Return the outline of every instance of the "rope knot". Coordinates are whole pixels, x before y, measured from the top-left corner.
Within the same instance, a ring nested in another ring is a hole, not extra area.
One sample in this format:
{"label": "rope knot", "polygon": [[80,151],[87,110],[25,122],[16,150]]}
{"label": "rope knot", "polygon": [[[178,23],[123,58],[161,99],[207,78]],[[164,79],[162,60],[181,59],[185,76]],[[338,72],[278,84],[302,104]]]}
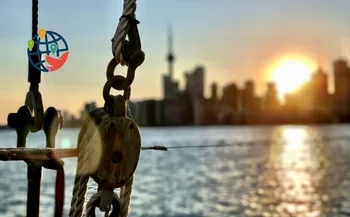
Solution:
{"label": "rope knot", "polygon": [[124,45],[124,44],[126,40],[126,35],[128,35],[132,47],[139,47],[139,50],[141,50],[140,41],[138,33],[139,32],[134,30],[140,22],[135,18],[136,4],[136,0],[124,0],[124,6],[123,15],[120,17],[118,26],[115,33],[114,37],[112,40],[112,52],[114,56],[115,60],[123,66],[125,65],[129,66],[129,61],[125,56],[123,53]]}
{"label": "rope knot", "polygon": [[123,18],[128,20],[128,22],[132,23],[137,25],[138,23],[139,25],[140,21],[136,19],[134,14],[129,14],[125,15],[122,15],[119,19],[120,22]]}

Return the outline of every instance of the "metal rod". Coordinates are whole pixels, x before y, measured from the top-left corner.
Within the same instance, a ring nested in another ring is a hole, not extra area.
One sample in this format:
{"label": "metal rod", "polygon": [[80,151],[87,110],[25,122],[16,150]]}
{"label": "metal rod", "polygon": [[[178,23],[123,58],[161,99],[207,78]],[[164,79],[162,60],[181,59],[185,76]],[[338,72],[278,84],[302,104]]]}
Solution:
{"label": "metal rod", "polygon": [[64,171],[63,167],[57,170],[56,179],[56,184],[55,189],[56,193],[55,198],[55,210],[54,217],[62,217],[63,215],[64,197],[65,182]]}
{"label": "metal rod", "polygon": [[30,162],[32,163],[28,163],[28,168],[27,177],[28,181],[27,202],[27,217],[39,217],[40,197],[41,179],[42,171],[42,167],[41,162]]}
{"label": "metal rod", "polygon": [[[28,82],[30,82],[30,89],[33,90],[38,90],[39,86],[39,84],[41,81],[41,71],[35,68],[30,62],[30,60],[28,60]],[[32,0],[32,38],[34,38],[38,31],[38,0]],[[39,62],[41,55],[32,55],[31,58],[35,63]],[[32,50],[31,52],[34,53],[38,52],[38,48],[37,39],[33,39],[35,40],[35,45]]]}
{"label": "metal rod", "polygon": [[5,161],[14,161],[18,160],[31,161],[36,161],[47,160],[74,157],[78,156],[77,155],[77,148],[65,149],[43,148],[0,148],[0,160]]}
{"label": "metal rod", "polygon": [[154,146],[150,147],[141,147],[141,150],[155,150],[166,151],[169,149],[167,147],[163,146]]}

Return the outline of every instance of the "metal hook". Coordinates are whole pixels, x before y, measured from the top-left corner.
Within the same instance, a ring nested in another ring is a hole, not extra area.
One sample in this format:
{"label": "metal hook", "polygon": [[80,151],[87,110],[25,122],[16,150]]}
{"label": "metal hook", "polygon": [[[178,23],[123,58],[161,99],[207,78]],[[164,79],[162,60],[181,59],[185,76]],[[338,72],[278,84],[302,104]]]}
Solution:
{"label": "metal hook", "polygon": [[111,208],[108,209],[108,204],[104,202],[108,201],[106,200],[110,201],[110,199],[111,199],[111,204],[113,208],[112,212],[110,213],[109,217],[119,217],[120,213],[120,201],[118,197],[113,191],[111,188],[109,191],[112,191],[112,195],[109,195],[113,198],[107,198],[106,197],[106,196],[110,196],[103,193],[103,192],[107,190],[102,190],[96,193],[92,196],[91,197],[87,204],[86,217],[96,217],[95,211],[96,207],[100,207],[100,210],[105,212],[106,208],[108,210]]}

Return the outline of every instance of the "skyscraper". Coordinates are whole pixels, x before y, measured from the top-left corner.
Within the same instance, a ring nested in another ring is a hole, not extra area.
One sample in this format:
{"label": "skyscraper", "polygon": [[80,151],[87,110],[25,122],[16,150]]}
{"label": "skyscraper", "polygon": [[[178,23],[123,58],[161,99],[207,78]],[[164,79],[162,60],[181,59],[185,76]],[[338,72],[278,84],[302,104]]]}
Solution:
{"label": "skyscraper", "polygon": [[249,80],[245,82],[245,86],[243,90],[242,91],[241,96],[242,108],[243,110],[253,112],[258,110],[259,109],[257,100],[255,96],[255,91],[254,84],[252,80]]}
{"label": "skyscraper", "polygon": [[296,103],[298,109],[303,112],[308,112],[312,110],[313,109],[312,96],[312,82],[313,81],[309,80],[299,87],[292,95],[295,95],[293,96],[297,98]]}
{"label": "skyscraper", "polygon": [[233,109],[237,111],[238,109],[238,90],[236,84],[233,83],[228,85],[223,88],[223,93],[221,102],[222,104],[230,106]]}
{"label": "skyscraper", "polygon": [[329,105],[328,83],[328,76],[320,67],[312,76],[311,80],[312,92],[312,103],[313,109],[319,110],[322,109],[327,109]]}
{"label": "skyscraper", "polygon": [[265,110],[269,112],[272,111],[276,111],[277,108],[278,110],[279,105],[277,95],[276,83],[274,82],[269,82],[267,85],[267,91],[265,99]]}
{"label": "skyscraper", "polygon": [[335,61],[333,65],[334,69],[334,77],[335,95],[334,93],[335,98],[334,100],[335,108],[334,108],[336,112],[346,113],[349,111],[350,105],[350,69],[348,66],[346,61],[342,59],[339,59]]}
{"label": "skyscraper", "polygon": [[166,57],[168,64],[168,73],[165,75],[163,75],[163,87],[164,99],[176,99],[179,92],[178,82],[174,80],[173,81],[174,66],[174,62],[175,58],[173,52],[173,45],[171,28],[169,26],[168,39],[168,50],[167,59]]}
{"label": "skyscraper", "polygon": [[255,89],[254,84],[252,80],[249,80],[245,82],[245,91],[248,96],[254,96]]}
{"label": "skyscraper", "polygon": [[162,116],[164,119],[163,124],[168,125],[179,125],[184,123],[185,116],[186,112],[186,108],[182,102],[183,100],[183,94],[180,90],[177,81],[173,79],[174,69],[174,61],[175,59],[172,46],[173,46],[172,35],[171,29],[169,27],[168,38],[168,52],[167,57],[168,69],[168,73],[165,75],[163,75],[163,85],[164,101],[158,106],[163,107]]}
{"label": "skyscraper", "polygon": [[185,91],[189,97],[190,103],[192,104],[193,122],[196,126],[202,124],[204,111],[203,105],[204,99],[204,68],[200,66],[197,66],[192,73],[185,73],[186,83],[186,87]]}
{"label": "skyscraper", "polygon": [[172,79],[173,75],[174,66],[173,63],[175,59],[175,57],[173,53],[173,45],[172,34],[172,30],[170,26],[169,25],[168,36],[168,53],[167,57],[168,65],[168,71],[170,79]]}
{"label": "skyscraper", "polygon": [[216,83],[212,83],[211,90],[211,97],[212,101],[217,101],[218,97],[217,96],[217,88],[218,88]]}
{"label": "skyscraper", "polygon": [[194,98],[203,99],[204,97],[204,68],[200,66],[197,66],[192,73],[185,73],[186,87],[186,92],[188,92],[193,100]]}

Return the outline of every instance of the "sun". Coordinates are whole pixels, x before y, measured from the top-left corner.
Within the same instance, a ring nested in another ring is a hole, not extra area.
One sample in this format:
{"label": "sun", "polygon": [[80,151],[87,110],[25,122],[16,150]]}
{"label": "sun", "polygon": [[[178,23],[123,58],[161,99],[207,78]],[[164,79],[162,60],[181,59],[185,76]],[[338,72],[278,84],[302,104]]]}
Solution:
{"label": "sun", "polygon": [[277,63],[272,71],[271,79],[276,82],[276,86],[278,90],[280,96],[284,96],[287,93],[293,93],[305,83],[310,80],[314,67],[310,62],[302,59],[284,59]]}

